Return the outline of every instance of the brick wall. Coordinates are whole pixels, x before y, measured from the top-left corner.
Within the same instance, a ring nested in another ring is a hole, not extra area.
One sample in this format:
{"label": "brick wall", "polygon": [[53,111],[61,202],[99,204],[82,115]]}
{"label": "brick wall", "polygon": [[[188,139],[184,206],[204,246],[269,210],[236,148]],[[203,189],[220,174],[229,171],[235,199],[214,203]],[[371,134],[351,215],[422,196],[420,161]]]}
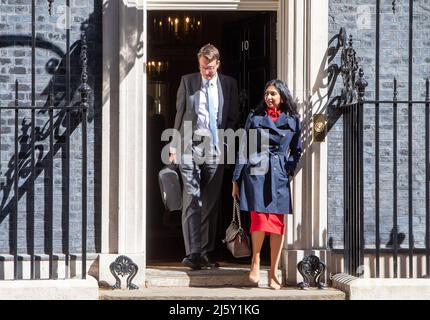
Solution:
{"label": "brick wall", "polygon": [[[31,111],[19,111],[19,156],[20,172],[19,185],[23,192],[18,203],[18,249],[20,253],[27,253],[32,246],[30,233],[34,228],[34,243],[36,253],[46,253],[50,215],[49,204],[53,203],[54,252],[61,253],[64,246],[66,225],[65,214],[65,199],[69,198],[69,214],[70,252],[79,253],[81,249],[82,183],[82,123],[76,116],[71,116],[70,163],[66,161],[65,140],[60,137],[67,131],[65,113],[54,111],[54,144],[58,147],[52,159],[53,175],[53,198],[49,193],[50,178],[48,174],[51,163],[49,140],[50,125],[48,111],[36,111],[36,126],[39,133],[36,145],[37,168],[41,169],[35,180],[34,213],[34,227],[31,225],[32,213],[28,208],[32,200],[28,193],[31,169],[29,163],[31,152]],[[93,252],[99,249],[100,210],[97,204],[100,188],[98,167],[99,153],[100,125],[99,116],[101,84],[101,61],[93,57],[100,57],[101,27],[101,0],[71,0],[68,9],[65,0],[54,0],[52,16],[48,15],[48,1],[37,0],[36,5],[36,29],[38,40],[35,63],[36,71],[36,105],[45,109],[49,106],[48,95],[52,90],[56,105],[65,107],[67,103],[65,85],[64,67],[66,47],[66,12],[70,11],[71,84],[70,88],[71,106],[80,102],[77,90],[80,84],[81,65],[79,57],[80,51],[79,42],[82,24],[89,23],[87,32],[89,49],[89,83],[93,90],[91,101],[92,113],[88,125],[88,250]],[[1,129],[0,164],[1,202],[0,225],[0,254],[10,252],[13,236],[11,226],[15,197],[14,189],[15,111],[3,109],[14,105],[14,82],[19,80],[19,106],[31,106],[31,43],[29,39],[31,35],[31,0],[0,0],[0,36],[2,40],[0,47],[0,91]],[[65,189],[67,171],[70,170],[69,195]],[[54,86],[49,85],[54,78]]]}
{"label": "brick wall", "polygon": [[[413,224],[414,246],[421,249],[425,244],[425,173],[424,106],[417,105],[413,107],[413,131],[412,140],[413,168],[412,179],[413,193],[411,200],[408,195],[408,105],[398,105],[397,136],[397,178],[398,198],[397,207],[399,232],[405,236],[401,246],[407,248],[409,244],[408,217],[410,199],[413,206]],[[379,83],[380,91],[380,99],[393,99],[393,77],[398,79],[399,99],[408,99],[408,68],[409,0],[397,1],[397,13],[393,14],[391,0],[381,0],[380,77]],[[345,27],[348,33],[353,35],[355,48],[369,85],[367,89],[366,99],[375,99],[375,89],[376,0],[329,0],[329,26],[330,38],[338,33],[341,27]],[[343,248],[343,119],[336,110],[331,110],[330,119],[333,126],[328,135],[328,222],[329,246],[335,248]],[[380,171],[379,199],[380,203],[380,225],[381,247],[389,247],[390,235],[393,228],[393,144],[393,112],[392,105],[380,105],[379,143],[380,151],[379,161]],[[424,100],[425,78],[430,77],[430,0],[418,0],[414,2],[413,73],[413,99]],[[375,114],[373,106],[367,105],[364,111],[364,226],[366,247],[371,248],[375,246]],[[340,77],[330,99],[334,99],[338,95],[341,82]],[[333,62],[339,64],[339,57]]]}

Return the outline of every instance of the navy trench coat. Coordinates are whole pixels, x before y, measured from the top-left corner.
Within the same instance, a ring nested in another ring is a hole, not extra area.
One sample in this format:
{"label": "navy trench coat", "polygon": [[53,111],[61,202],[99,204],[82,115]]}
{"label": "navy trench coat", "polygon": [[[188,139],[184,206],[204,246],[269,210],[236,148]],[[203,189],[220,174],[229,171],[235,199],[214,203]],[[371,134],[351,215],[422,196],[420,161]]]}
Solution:
{"label": "navy trench coat", "polygon": [[302,153],[300,120],[296,117],[282,112],[275,123],[265,110],[258,112],[251,112],[246,122],[245,127],[246,141],[242,138],[232,180],[240,184],[240,209],[246,211],[254,211],[266,213],[287,214],[292,214],[292,203],[289,182],[290,176],[294,175],[295,169]]}

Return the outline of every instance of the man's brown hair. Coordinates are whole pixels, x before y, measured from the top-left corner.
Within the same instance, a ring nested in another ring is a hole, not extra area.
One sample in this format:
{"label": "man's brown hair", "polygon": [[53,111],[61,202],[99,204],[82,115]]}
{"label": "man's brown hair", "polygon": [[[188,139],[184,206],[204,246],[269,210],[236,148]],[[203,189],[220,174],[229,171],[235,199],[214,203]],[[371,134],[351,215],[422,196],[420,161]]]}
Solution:
{"label": "man's brown hair", "polygon": [[197,55],[199,60],[202,57],[204,57],[208,59],[209,60],[219,60],[220,56],[219,51],[215,46],[209,43],[209,44],[204,45],[199,51]]}

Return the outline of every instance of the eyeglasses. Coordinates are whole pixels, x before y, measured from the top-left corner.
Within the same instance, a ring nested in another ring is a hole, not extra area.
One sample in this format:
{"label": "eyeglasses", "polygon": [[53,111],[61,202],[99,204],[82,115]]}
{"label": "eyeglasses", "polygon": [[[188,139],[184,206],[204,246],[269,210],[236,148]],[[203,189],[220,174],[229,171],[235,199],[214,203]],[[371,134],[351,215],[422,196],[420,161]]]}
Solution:
{"label": "eyeglasses", "polygon": [[201,70],[210,71],[214,71],[218,66],[218,62],[216,62],[216,65],[212,65],[202,66],[200,64],[199,69]]}

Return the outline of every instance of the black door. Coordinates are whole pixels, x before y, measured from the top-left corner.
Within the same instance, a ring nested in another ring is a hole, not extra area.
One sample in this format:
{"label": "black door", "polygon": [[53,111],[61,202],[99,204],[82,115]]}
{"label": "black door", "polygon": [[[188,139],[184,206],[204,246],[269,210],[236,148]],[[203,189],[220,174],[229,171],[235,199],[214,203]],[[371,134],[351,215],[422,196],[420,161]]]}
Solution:
{"label": "black door", "polygon": [[[247,116],[250,110],[255,108],[262,101],[264,87],[267,81],[276,78],[276,13],[257,13],[255,16],[226,25],[223,33],[221,71],[236,78],[238,81],[240,97],[240,118],[239,127],[243,127]],[[219,240],[223,239],[225,235],[225,230],[231,221],[232,215],[231,178],[233,173],[234,165],[226,165],[222,193],[220,201]],[[217,255],[219,259],[247,263],[249,259],[233,259],[224,246],[220,246]],[[246,228],[249,228],[249,213],[242,213],[243,223]],[[262,251],[262,257],[265,261],[268,256],[268,241],[266,241]]]}
{"label": "black door", "polygon": [[239,89],[241,100],[241,124],[242,126],[249,111],[254,108],[261,102],[264,86],[267,81],[276,77],[276,13],[260,13],[253,17],[229,24],[224,29],[222,71],[234,77],[238,80]]}
{"label": "black door", "polygon": [[[179,263],[185,254],[182,233],[180,212],[170,213],[164,211],[158,186],[158,172],[163,165],[160,161],[160,153],[165,144],[159,142],[162,130],[173,126],[176,109],[176,93],[182,75],[198,71],[196,58],[196,54],[202,45],[210,42],[221,50],[221,73],[232,76],[238,80],[241,96],[241,126],[250,109],[260,102],[265,82],[276,75],[276,49],[275,26],[276,13],[246,12],[179,12],[148,11],[148,61],[161,62],[163,67],[159,70],[154,67],[148,73],[148,114],[159,113],[148,118],[147,133],[148,137],[147,200],[147,260],[151,263],[175,261]],[[233,166],[226,165],[223,189],[220,199],[220,211],[216,249],[218,258],[224,260],[232,258],[221,241],[232,214],[231,191],[231,178]],[[201,21],[200,27],[188,33],[183,28],[175,32],[166,23],[170,17],[184,22],[188,17],[192,21]]]}

